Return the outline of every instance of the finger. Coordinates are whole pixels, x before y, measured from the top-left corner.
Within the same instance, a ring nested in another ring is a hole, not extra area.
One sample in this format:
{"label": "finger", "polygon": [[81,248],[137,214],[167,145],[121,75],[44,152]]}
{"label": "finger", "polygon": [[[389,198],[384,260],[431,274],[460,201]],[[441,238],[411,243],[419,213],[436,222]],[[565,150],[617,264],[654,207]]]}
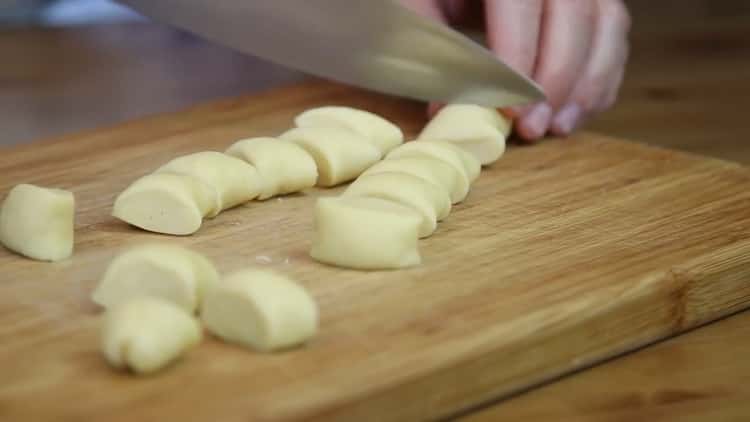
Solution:
{"label": "finger", "polygon": [[543,87],[549,104],[554,111],[560,109],[573,90],[576,82],[587,61],[589,54],[595,27],[596,10],[594,0],[548,0],[545,4],[545,13],[541,31],[541,44],[534,74],[534,79]]}
{"label": "finger", "polygon": [[491,50],[508,65],[527,76],[531,76],[537,56],[543,8],[543,0],[485,0],[487,35],[488,44]]}
{"label": "finger", "polygon": [[[589,59],[571,95],[567,100],[565,104],[576,104],[584,115],[596,112],[606,107],[606,97],[610,96],[610,91],[619,89],[618,77],[621,78],[622,70],[625,66],[628,54],[627,34],[630,24],[630,19],[626,9],[620,0],[599,0],[596,5],[597,13],[596,27]],[[556,134],[565,134],[571,130],[569,121],[564,121],[556,118],[552,128]]]}
{"label": "finger", "polygon": [[625,72],[624,66],[618,73],[613,80],[610,86],[595,108],[595,112],[600,112],[608,109],[614,105],[618,97],[621,86],[624,78]]}
{"label": "finger", "polygon": [[[495,55],[517,71],[527,76],[531,77],[536,63],[541,29],[544,0],[485,0],[485,13],[488,45]],[[533,108],[533,107],[518,107],[505,110],[508,115],[515,117],[533,114],[533,118],[529,119],[524,123],[520,120],[516,127],[516,132],[522,139],[531,140],[540,138],[546,131],[551,117],[551,113],[548,107]]]}
{"label": "finger", "polygon": [[440,6],[440,2],[436,0],[401,0],[402,4],[413,11],[423,16],[428,17],[443,22],[446,20],[443,12]]}

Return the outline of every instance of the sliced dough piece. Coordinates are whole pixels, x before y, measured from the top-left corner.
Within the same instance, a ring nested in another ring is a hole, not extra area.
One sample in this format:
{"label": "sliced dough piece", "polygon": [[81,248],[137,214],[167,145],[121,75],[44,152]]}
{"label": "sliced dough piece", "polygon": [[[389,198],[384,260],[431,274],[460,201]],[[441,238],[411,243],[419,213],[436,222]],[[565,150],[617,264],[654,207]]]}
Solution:
{"label": "sliced dough piece", "polygon": [[223,211],[254,199],[259,195],[261,187],[260,177],[255,167],[238,158],[214,151],[205,151],[191,154],[174,159],[158,169],[155,173],[187,174],[196,178],[215,189],[217,193],[217,201],[213,210],[207,217],[212,217]]}
{"label": "sliced dough piece", "polygon": [[177,235],[188,235],[196,232],[201,226],[203,217],[213,213],[217,204],[217,192],[198,179],[185,174],[157,173],[144,176],[133,183],[115,199],[112,215],[117,218],[139,228],[158,233]]}
{"label": "sliced dough piece", "polygon": [[512,128],[512,121],[494,108],[485,107],[474,104],[461,104],[457,103],[446,106],[450,108],[449,112],[456,117],[472,120],[477,116],[499,130],[503,135],[505,137],[509,136]]}
{"label": "sliced dough piece", "polygon": [[492,122],[490,111],[482,107],[453,104],[445,107],[427,124],[418,137],[418,141],[445,141],[450,142],[462,148],[476,157],[483,166],[489,164],[500,158],[505,150],[505,136],[496,122]]}
{"label": "sliced dough piece", "polygon": [[19,184],[10,191],[0,208],[0,242],[9,249],[30,258],[45,261],[59,261],[69,257],[73,254],[74,240],[74,219],[75,201],[72,193],[64,190],[44,188],[28,184]]}
{"label": "sliced dough piece", "polygon": [[225,341],[246,346],[262,351],[272,351],[292,347],[303,343],[316,334],[318,325],[318,309],[314,300],[303,287],[284,276],[271,271],[246,270],[231,274],[207,294],[202,320],[208,330]]}
{"label": "sliced dough piece", "polygon": [[311,155],[299,146],[293,143],[267,137],[260,137],[241,140],[233,144],[226,152],[229,155],[242,159],[255,167],[260,175],[262,186],[258,199],[263,200],[274,196],[297,192],[315,186],[318,175],[317,167]]}
{"label": "sliced dough piece", "polygon": [[341,106],[326,106],[308,110],[295,117],[295,124],[299,127],[342,127],[361,134],[369,140],[381,151],[381,155],[384,155],[394,148],[403,143],[404,137],[400,128],[384,118],[376,114],[363,110]]}
{"label": "sliced dough piece", "polygon": [[373,164],[380,160],[381,152],[363,136],[357,133],[347,129],[332,127],[306,127],[292,129],[281,135],[281,139],[296,143],[308,152],[315,160],[318,170],[318,186],[329,187],[353,180]]}
{"label": "sliced dough piece", "polygon": [[124,303],[106,312],[102,329],[102,350],[108,363],[116,368],[127,368],[139,374],[152,373],[181,357],[188,349],[198,344],[202,338],[202,330],[197,320],[172,303],[151,297],[141,297]]}
{"label": "sliced dough piece", "polygon": [[425,156],[441,160],[450,165],[459,173],[459,182],[463,191],[464,187],[468,193],[471,183],[478,178],[481,168],[481,163],[472,155],[460,148],[449,142],[443,141],[419,142],[412,141],[404,144],[393,150],[386,156],[386,160],[391,159]]}
{"label": "sliced dough piece", "polygon": [[108,308],[137,297],[152,296],[171,302],[188,312],[192,313],[199,309],[205,293],[211,289],[219,280],[219,274],[211,262],[201,255],[191,250],[177,246],[161,244],[146,244],[131,249],[117,256],[109,265],[102,280],[92,294],[92,300],[102,306]]}
{"label": "sliced dough piece", "polygon": [[[439,187],[449,194],[452,203],[457,203],[463,200],[468,192],[468,188],[461,183],[459,174],[454,168],[442,161],[426,156],[417,156],[413,157],[395,158],[377,163],[364,172],[360,177],[375,174],[387,172],[397,172],[409,174],[419,177]],[[441,210],[442,212],[438,214],[438,222],[448,216],[450,208]]]}
{"label": "sliced dough piece", "polygon": [[[472,154],[463,149],[456,147],[460,153],[460,156],[469,177],[471,183],[475,182],[480,176],[481,169],[482,163]],[[437,143],[441,141],[434,141],[430,143]]]}
{"label": "sliced dough piece", "polygon": [[344,196],[336,198],[319,198],[315,208],[315,235],[310,255],[316,261],[335,266],[360,270],[384,270],[410,267],[421,264],[418,245],[419,231],[423,217],[411,208],[385,199],[353,196]]}
{"label": "sliced dough piece", "polygon": [[434,232],[437,226],[437,216],[443,214],[445,209],[450,209],[450,198],[444,190],[423,179],[410,174],[393,172],[386,172],[360,177],[350,185],[342,195],[347,196],[361,196],[379,198],[393,201],[410,207],[422,215],[422,221],[419,232],[419,237],[428,237]]}

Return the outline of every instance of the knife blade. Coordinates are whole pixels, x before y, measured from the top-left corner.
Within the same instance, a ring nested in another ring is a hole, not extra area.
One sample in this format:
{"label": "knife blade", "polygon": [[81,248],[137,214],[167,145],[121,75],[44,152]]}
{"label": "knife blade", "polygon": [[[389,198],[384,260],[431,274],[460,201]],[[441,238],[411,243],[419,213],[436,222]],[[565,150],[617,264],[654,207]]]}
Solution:
{"label": "knife blade", "polygon": [[441,24],[420,16],[392,0],[119,0],[143,14],[245,53],[312,74],[388,94],[418,100],[451,103],[472,103],[490,107],[504,107],[524,104],[544,100],[544,94],[535,83],[512,69],[470,38]]}

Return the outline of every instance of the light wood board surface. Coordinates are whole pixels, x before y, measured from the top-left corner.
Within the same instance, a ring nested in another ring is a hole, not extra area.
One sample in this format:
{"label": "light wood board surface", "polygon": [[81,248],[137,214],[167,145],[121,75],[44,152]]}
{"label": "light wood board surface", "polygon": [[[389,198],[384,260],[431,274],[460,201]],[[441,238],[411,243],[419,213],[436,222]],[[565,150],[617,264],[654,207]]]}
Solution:
{"label": "light wood board surface", "polygon": [[421,242],[425,265],[408,271],[363,273],[326,267],[308,259],[313,198],[338,192],[327,190],[251,204],[222,214],[192,237],[165,239],[194,247],[214,259],[223,273],[250,265],[273,267],[296,277],[311,290],[322,308],[321,334],[305,348],[269,357],[208,339],[177,366],[154,377],[139,379],[109,370],[98,353],[97,328],[99,311],[87,298],[111,256],[123,247],[164,237],[133,230],[109,216],[112,200],[128,183],[176,155],[207,149],[222,149],[240,137],[279,133],[290,126],[293,115],[312,106],[334,103],[363,107],[397,121],[411,136],[423,125],[423,107],[320,82],[209,105],[52,142],[2,150],[0,157],[0,192],[22,182],[72,189],[78,198],[76,254],[72,260],[56,264],[35,263],[0,250],[0,374],[0,420],[163,420],[183,417],[195,420],[275,420],[316,418],[322,420],[409,420],[450,415],[586,365],[747,307],[750,301],[750,170],[735,164],[653,148],[584,133],[567,140],[511,149],[502,160],[483,172],[466,202],[458,206],[433,237]]}

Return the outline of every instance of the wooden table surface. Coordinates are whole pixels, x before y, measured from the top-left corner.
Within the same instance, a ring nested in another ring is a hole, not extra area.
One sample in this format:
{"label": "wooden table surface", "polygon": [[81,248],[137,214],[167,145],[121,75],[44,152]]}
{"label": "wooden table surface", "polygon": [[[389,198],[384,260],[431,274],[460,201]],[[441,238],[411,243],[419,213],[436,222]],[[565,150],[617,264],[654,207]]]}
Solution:
{"label": "wooden table surface", "polygon": [[[54,30],[19,29],[0,32],[0,51],[4,58],[0,71],[0,143],[11,144],[102,126],[153,113],[177,109],[210,99],[248,92],[302,78],[298,74],[200,42],[187,36],[152,25],[130,25]],[[635,17],[633,59],[619,107],[592,122],[588,128],[614,135],[750,164],[750,126],[745,121],[750,99],[750,3],[745,1],[673,0],[658,2],[630,1]],[[750,413],[750,361],[750,313],[746,312],[589,369],[468,415],[468,420],[515,420],[525,416],[540,420],[741,420]]]}

